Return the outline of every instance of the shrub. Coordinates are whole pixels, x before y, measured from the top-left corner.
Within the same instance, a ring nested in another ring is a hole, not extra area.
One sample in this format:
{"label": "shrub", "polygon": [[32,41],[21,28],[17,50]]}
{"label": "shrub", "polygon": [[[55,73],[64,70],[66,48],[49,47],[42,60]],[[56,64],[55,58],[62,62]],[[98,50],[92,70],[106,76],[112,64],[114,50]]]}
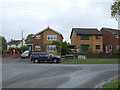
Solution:
{"label": "shrub", "polygon": [[87,52],[91,54],[92,52],[93,54],[93,50],[92,47],[89,47]]}
{"label": "shrub", "polygon": [[23,53],[25,50],[28,50],[28,46],[21,46],[20,48]]}
{"label": "shrub", "polygon": [[9,54],[10,52],[10,50],[6,50],[6,53]]}

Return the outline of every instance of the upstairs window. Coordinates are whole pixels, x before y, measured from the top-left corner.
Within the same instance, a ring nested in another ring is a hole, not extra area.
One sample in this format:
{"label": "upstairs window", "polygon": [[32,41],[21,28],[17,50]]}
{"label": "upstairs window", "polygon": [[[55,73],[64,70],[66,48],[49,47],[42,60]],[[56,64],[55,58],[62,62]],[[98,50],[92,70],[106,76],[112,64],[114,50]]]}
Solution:
{"label": "upstairs window", "polygon": [[82,35],[81,38],[81,40],[89,40],[89,36],[85,35]]}
{"label": "upstairs window", "polygon": [[40,35],[36,35],[36,39],[40,39]]}
{"label": "upstairs window", "polygon": [[18,46],[18,44],[15,45]]}
{"label": "upstairs window", "polygon": [[96,39],[100,39],[100,36],[96,36]]}
{"label": "upstairs window", "polygon": [[47,40],[57,40],[57,35],[47,35]]}
{"label": "upstairs window", "polygon": [[120,36],[119,35],[115,35],[116,38],[119,38]]}

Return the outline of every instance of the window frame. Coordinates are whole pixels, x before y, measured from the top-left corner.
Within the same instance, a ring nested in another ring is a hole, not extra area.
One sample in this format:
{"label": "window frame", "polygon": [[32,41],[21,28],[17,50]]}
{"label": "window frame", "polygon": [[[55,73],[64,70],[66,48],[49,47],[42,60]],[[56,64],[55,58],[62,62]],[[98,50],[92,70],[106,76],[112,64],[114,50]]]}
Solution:
{"label": "window frame", "polygon": [[[39,45],[35,45],[35,51],[41,51],[41,48],[41,46]],[[38,49],[39,48],[36,49],[37,46],[39,46],[40,48]]]}
{"label": "window frame", "polygon": [[[56,45],[47,45],[47,51],[54,52],[58,51],[57,50]],[[53,48],[54,48],[54,49],[53,50]]]}
{"label": "window frame", "polygon": [[[35,39],[41,39],[41,35],[37,35],[36,34]],[[39,36],[39,37],[38,38],[38,36]]]}
{"label": "window frame", "polygon": [[[88,35],[81,35],[80,38],[82,40],[90,40],[90,36]],[[87,38],[86,39],[86,37],[87,37]]]}
{"label": "window frame", "polygon": [[95,36],[96,39],[100,39],[100,36],[98,35]]}
{"label": "window frame", "polygon": [[57,35],[47,35],[47,40],[57,40]]}
{"label": "window frame", "polygon": [[[96,45],[96,49],[98,50],[102,47],[100,46],[102,45]],[[98,46],[100,47],[98,48],[97,46]]]}

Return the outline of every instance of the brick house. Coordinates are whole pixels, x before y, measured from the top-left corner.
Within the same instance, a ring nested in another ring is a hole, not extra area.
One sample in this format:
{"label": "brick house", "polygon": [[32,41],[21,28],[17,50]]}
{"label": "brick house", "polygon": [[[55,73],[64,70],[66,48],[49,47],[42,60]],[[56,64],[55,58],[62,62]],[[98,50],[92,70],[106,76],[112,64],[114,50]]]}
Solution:
{"label": "brick house", "polygon": [[104,51],[108,53],[112,52],[116,52],[116,49],[117,51],[120,47],[120,30],[116,29],[106,28],[102,28],[101,31],[102,34],[103,32],[103,41],[104,47]]}
{"label": "brick house", "polygon": [[41,31],[34,35],[33,44],[33,51],[42,52],[49,52],[55,54],[59,54],[57,51],[56,46],[57,45],[54,45],[50,44],[54,41],[58,41],[62,42],[63,41],[63,37],[62,34],[48,27],[47,28]]}
{"label": "brick house", "polygon": [[103,52],[103,35],[102,34],[98,29],[94,28],[72,28],[71,37],[70,35],[71,43],[71,44],[76,46],[76,48],[78,51],[79,52],[88,52],[88,48],[91,47],[94,53],[95,52]]}

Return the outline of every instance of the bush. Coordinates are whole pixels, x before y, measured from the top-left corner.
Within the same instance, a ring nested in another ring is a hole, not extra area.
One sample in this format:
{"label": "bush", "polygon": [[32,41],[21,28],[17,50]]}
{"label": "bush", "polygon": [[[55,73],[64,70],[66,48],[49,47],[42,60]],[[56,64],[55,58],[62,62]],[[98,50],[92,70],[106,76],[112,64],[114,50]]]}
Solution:
{"label": "bush", "polygon": [[88,49],[88,53],[91,53],[89,54],[93,53],[93,51],[92,47],[89,47]]}
{"label": "bush", "polygon": [[6,53],[9,54],[10,52],[10,50],[6,50]]}
{"label": "bush", "polygon": [[21,46],[20,48],[23,53],[25,50],[28,50],[28,46]]}
{"label": "bush", "polygon": [[17,49],[21,54],[22,49],[21,51],[21,48],[17,48]]}

